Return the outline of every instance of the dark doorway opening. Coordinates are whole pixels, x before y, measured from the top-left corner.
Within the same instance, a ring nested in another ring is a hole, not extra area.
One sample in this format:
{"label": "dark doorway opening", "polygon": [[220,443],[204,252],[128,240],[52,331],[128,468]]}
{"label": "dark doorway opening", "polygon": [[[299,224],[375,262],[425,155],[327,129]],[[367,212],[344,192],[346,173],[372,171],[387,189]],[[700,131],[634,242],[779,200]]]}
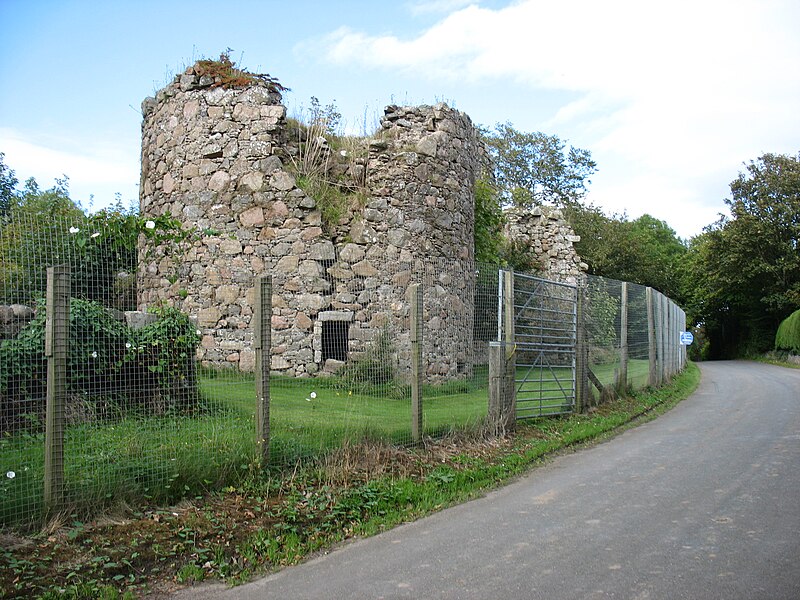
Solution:
{"label": "dark doorway opening", "polygon": [[322,360],[332,359],[344,362],[347,360],[348,346],[348,334],[350,322],[346,321],[322,321]]}

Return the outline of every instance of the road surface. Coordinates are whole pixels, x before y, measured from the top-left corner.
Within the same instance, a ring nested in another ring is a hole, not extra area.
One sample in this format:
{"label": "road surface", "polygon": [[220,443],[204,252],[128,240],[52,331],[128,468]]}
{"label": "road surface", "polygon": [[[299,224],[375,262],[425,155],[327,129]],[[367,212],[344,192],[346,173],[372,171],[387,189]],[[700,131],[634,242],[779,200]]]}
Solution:
{"label": "road surface", "polygon": [[313,598],[575,599],[579,598],[696,599],[800,599],[800,370],[739,361],[700,364],[703,380],[696,393],[663,416],[604,443],[556,459],[519,480],[482,498],[368,539],[348,544],[328,554],[235,589],[212,584],[182,591],[176,598],[294,599]]}

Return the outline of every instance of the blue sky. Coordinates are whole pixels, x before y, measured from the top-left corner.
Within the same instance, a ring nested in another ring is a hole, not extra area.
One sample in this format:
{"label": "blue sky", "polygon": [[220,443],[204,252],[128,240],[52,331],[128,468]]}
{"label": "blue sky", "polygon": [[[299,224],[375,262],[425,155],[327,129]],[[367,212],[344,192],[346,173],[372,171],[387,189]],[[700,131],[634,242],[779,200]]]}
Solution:
{"label": "blue sky", "polygon": [[385,104],[451,103],[483,126],[510,120],[519,130],[555,134],[571,144],[591,151],[599,169],[590,188],[589,199],[611,213],[650,214],[669,223],[683,238],[697,234],[723,211],[729,184],[748,162],[767,152],[798,154],[800,147],[800,3],[793,0],[521,0],[284,1],[238,2],[123,0],[88,1],[0,0],[0,152],[21,181],[33,175],[44,188],[66,173],[74,198],[98,208],[112,202],[116,192],[126,201],[138,199],[141,102],[197,58],[214,56],[231,47],[231,56],[251,71],[269,73],[293,90],[284,97],[290,114],[299,112],[314,95],[324,104],[335,102],[353,133],[375,124]]}

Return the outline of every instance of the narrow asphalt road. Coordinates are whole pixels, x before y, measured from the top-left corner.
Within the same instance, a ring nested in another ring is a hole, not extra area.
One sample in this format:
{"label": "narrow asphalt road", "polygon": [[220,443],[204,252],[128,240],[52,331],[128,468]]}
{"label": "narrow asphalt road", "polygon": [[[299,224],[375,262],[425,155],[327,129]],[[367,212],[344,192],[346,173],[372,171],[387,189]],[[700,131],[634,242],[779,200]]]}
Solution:
{"label": "narrow asphalt road", "polygon": [[204,586],[179,592],[178,598],[294,599],[313,598],[456,598],[460,599],[525,598],[560,599],[594,598],[711,599],[800,599],[800,371],[750,362],[701,363],[703,379],[696,393],[665,415],[602,444],[560,457],[516,482],[487,496],[371,538],[346,545],[335,551],[241,587]]}

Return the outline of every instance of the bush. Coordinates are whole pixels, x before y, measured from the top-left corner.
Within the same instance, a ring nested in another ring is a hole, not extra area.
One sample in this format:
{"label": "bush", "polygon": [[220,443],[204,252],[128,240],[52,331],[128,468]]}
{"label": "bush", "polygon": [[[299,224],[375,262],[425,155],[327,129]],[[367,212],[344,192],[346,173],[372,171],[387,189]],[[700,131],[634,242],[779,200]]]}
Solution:
{"label": "bush", "polygon": [[[131,330],[115,316],[114,312],[95,302],[73,298],[70,302],[70,325],[67,360],[67,419],[73,423],[117,417],[138,410],[146,410],[149,414],[194,409],[197,405],[198,391],[194,361],[194,353],[199,337],[187,316],[174,309],[159,309],[157,321],[137,331]],[[0,343],[0,432],[39,428],[45,410],[47,361],[44,355],[45,321],[44,301],[39,298],[35,317],[16,337]]]}
{"label": "bush", "polygon": [[188,316],[169,306],[152,309],[159,319],[132,334],[131,352],[126,355],[124,379],[129,382],[138,382],[139,405],[150,402],[149,410],[155,408],[159,412],[194,410],[199,398],[195,360],[195,353],[200,337]]}
{"label": "bush", "polygon": [[778,327],[775,339],[775,349],[782,350],[790,351],[795,354],[800,354],[800,310],[797,310],[784,320],[781,323]]}

